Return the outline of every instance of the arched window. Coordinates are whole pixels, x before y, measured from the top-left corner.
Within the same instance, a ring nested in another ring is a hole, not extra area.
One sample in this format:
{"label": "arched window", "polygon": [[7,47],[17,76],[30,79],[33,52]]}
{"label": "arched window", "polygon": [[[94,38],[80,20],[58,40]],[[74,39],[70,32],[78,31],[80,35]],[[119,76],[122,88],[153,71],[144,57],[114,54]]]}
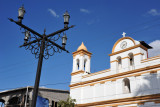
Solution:
{"label": "arched window", "polygon": [[118,58],[117,56],[118,65],[117,63],[118,67],[118,71],[120,71],[122,68],[122,61],[120,55]]}
{"label": "arched window", "polygon": [[84,71],[86,71],[86,67],[87,59],[85,59],[84,62]]}
{"label": "arched window", "polygon": [[134,58],[133,53],[130,53],[128,54],[129,58],[129,64],[130,70],[133,70],[134,68]]}
{"label": "arched window", "polygon": [[77,60],[77,70],[79,70],[80,64],[80,60],[78,58]]}
{"label": "arched window", "polygon": [[131,92],[130,85],[130,80],[128,78],[124,78],[123,81],[123,93],[126,93],[124,94],[129,93]]}

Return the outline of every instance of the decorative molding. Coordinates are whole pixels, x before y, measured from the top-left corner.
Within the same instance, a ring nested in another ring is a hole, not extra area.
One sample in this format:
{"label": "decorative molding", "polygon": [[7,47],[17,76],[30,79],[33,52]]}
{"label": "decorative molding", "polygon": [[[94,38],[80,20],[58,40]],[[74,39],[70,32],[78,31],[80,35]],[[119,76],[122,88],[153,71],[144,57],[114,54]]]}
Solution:
{"label": "decorative molding", "polygon": [[112,60],[114,61],[110,61],[110,63],[117,62],[119,61],[117,60]]}
{"label": "decorative molding", "polygon": [[116,79],[112,79],[111,82],[117,81],[116,80]]}
{"label": "decorative molding", "polygon": [[157,70],[153,70],[155,71],[150,71],[150,74],[157,73]]}
{"label": "decorative molding", "polygon": [[105,69],[107,70],[104,70],[93,73],[86,75],[82,76],[82,78],[84,78],[96,75],[108,72],[111,70],[109,69]]}
{"label": "decorative molding", "polygon": [[138,54],[133,54],[133,56],[142,55],[144,55],[144,53],[136,53]]}
{"label": "decorative molding", "polygon": [[[134,77],[132,76],[136,77],[141,76],[141,75],[146,73],[155,72],[159,70],[160,70],[160,69],[155,69],[157,70],[153,70],[139,73],[127,75],[128,76],[122,76],[115,79],[116,80],[128,77]],[[94,85],[102,82],[106,82],[111,81],[112,83],[113,79],[108,79],[106,80],[105,80],[97,82],[86,84],[73,87],[70,88],[72,89],[82,87],[88,86],[89,85],[94,84]]]}
{"label": "decorative molding", "polygon": [[136,77],[141,76],[141,74],[135,74],[137,75],[133,75]]}
{"label": "decorative molding", "polygon": [[[133,54],[133,56],[140,55],[145,55],[142,53],[135,53],[137,54]],[[114,61],[110,61],[110,63],[117,62],[119,61],[117,60],[112,60]],[[127,56],[120,59],[124,59],[128,58],[129,59],[131,57]]]}
{"label": "decorative molding", "polygon": [[140,47],[147,51],[148,49],[142,45],[140,44],[133,46],[119,51],[111,53],[111,54],[108,55],[111,56],[112,56],[123,52],[128,51],[135,48]]}
{"label": "decorative molding", "polygon": [[75,58],[75,56],[79,54],[79,55],[84,56],[85,55],[89,56],[90,59],[92,54],[92,53],[88,51],[81,49],[83,50],[79,50],[72,53],[73,54],[73,58]]}
{"label": "decorative molding", "polygon": [[[129,71],[116,74],[110,75],[108,76],[95,79],[82,82],[73,84],[68,86],[70,87],[74,87],[79,85],[83,86],[82,85],[91,83],[100,81],[108,79],[116,78],[117,79],[116,77],[118,77],[130,74],[137,73],[142,71],[149,70],[160,67],[160,64],[156,64],[158,65],[149,66],[142,68],[137,69]],[[135,74],[132,76],[136,75],[138,74]]]}
{"label": "decorative molding", "polygon": [[[113,106],[117,106],[122,104],[121,103],[125,104],[123,103],[128,102],[131,104],[136,103],[134,102],[137,101],[139,102],[136,102],[138,104],[143,104],[145,102],[150,102],[154,101],[156,100],[155,99],[159,99],[160,98],[160,94],[154,94],[152,95],[147,95],[141,96],[131,97],[118,99],[110,100],[95,102],[94,102],[83,104],[78,104],[77,107],[83,107],[94,106],[103,105],[112,104]],[[120,103],[120,104],[116,104],[119,103]],[[157,100],[156,101],[159,102]]]}
{"label": "decorative molding", "polygon": [[131,58],[128,56],[126,57],[124,57],[120,59],[124,59],[129,58],[127,59]]}
{"label": "decorative molding", "polygon": [[90,84],[90,86],[94,86],[96,84]]}
{"label": "decorative molding", "polygon": [[83,73],[86,71],[81,70],[76,72],[71,73],[71,76]]}
{"label": "decorative molding", "polygon": [[156,100],[153,102],[157,103],[160,103],[160,100]]}
{"label": "decorative molding", "polygon": [[130,39],[134,44],[135,45],[136,45],[135,40],[133,38],[129,37],[122,37],[124,38],[120,38],[114,45],[112,49],[112,53],[114,53],[115,49],[115,48],[119,42],[125,39]]}
{"label": "decorative molding", "polygon": [[100,82],[100,84],[105,84],[105,82]]}
{"label": "decorative molding", "polygon": [[154,60],[159,59],[160,59],[160,55],[152,57],[145,59],[141,60],[141,64],[142,63]]}
{"label": "decorative molding", "polygon": [[145,102],[139,102],[138,105],[144,105]]}

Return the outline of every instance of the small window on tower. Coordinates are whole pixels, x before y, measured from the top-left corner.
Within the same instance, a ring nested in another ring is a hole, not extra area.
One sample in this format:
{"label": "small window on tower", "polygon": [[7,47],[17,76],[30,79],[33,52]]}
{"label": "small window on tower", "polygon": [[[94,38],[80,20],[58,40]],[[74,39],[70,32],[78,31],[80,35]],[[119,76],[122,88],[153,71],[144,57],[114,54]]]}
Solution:
{"label": "small window on tower", "polygon": [[117,56],[118,65],[117,69],[118,67],[118,72],[120,72],[122,68],[122,61],[120,55],[118,58]]}
{"label": "small window on tower", "polygon": [[77,61],[77,70],[79,70],[79,64],[80,66],[79,62],[80,63],[78,58]]}
{"label": "small window on tower", "polygon": [[128,54],[129,58],[129,62],[130,70],[133,70],[134,68],[134,58],[133,53],[130,53]]}
{"label": "small window on tower", "polygon": [[133,63],[133,58],[130,58],[130,64],[132,67]]}
{"label": "small window on tower", "polygon": [[85,58],[84,63],[84,71],[86,71],[86,64],[87,60]]}

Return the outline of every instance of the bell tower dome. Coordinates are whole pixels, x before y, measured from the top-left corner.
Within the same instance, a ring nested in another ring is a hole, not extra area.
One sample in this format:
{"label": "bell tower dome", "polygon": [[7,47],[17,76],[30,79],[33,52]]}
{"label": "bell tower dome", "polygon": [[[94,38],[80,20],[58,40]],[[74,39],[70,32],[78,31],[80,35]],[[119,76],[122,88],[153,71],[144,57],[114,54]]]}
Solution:
{"label": "bell tower dome", "polygon": [[90,62],[92,53],[89,52],[83,42],[82,43],[78,48],[77,51],[73,52],[73,67],[71,75],[72,77],[72,82],[80,81],[81,77],[81,76],[85,75],[90,74]]}

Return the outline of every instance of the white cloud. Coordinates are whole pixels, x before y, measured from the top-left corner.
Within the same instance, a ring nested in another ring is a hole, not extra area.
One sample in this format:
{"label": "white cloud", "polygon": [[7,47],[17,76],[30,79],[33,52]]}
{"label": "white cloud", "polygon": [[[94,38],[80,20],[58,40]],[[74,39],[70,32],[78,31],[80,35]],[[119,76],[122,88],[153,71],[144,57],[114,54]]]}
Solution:
{"label": "white cloud", "polygon": [[160,15],[160,12],[159,11],[155,9],[152,9],[148,11],[148,15],[149,14],[153,16],[157,16]]}
{"label": "white cloud", "polygon": [[153,47],[153,49],[149,49],[148,54],[149,52],[149,57],[151,57],[155,56],[160,55],[160,40],[156,40],[154,41],[149,44],[149,45]]}
{"label": "white cloud", "polygon": [[42,86],[39,88],[46,88],[48,87]]}
{"label": "white cloud", "polygon": [[48,9],[48,10],[53,16],[58,18],[60,16],[58,15],[57,15],[55,11],[51,9]]}
{"label": "white cloud", "polygon": [[90,11],[86,9],[81,8],[80,11],[81,12],[86,13],[90,13]]}

